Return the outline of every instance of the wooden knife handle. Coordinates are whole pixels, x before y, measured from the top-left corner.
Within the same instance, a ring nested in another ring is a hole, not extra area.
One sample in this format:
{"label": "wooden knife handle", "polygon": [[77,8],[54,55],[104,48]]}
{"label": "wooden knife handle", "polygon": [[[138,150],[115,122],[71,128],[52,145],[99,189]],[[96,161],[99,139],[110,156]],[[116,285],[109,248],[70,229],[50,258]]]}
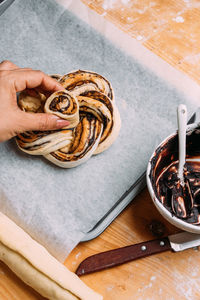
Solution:
{"label": "wooden knife handle", "polygon": [[91,256],[85,259],[78,267],[75,273],[79,276],[102,270],[108,268],[116,266],[136,259],[145,257],[154,254],[166,251],[171,249],[170,243],[167,237],[164,238],[153,240],[120,248],[99,253]]}

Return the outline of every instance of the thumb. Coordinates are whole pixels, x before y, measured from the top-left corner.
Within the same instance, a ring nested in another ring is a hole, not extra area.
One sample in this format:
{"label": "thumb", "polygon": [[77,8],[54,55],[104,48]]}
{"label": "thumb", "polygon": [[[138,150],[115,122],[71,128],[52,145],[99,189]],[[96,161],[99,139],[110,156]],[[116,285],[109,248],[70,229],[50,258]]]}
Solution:
{"label": "thumb", "polygon": [[64,127],[69,125],[70,123],[69,121],[62,119],[52,114],[43,113],[39,113],[35,114],[36,113],[31,113],[23,112],[23,129],[22,127],[20,131],[32,131],[30,130],[40,131],[53,130],[60,129]]}

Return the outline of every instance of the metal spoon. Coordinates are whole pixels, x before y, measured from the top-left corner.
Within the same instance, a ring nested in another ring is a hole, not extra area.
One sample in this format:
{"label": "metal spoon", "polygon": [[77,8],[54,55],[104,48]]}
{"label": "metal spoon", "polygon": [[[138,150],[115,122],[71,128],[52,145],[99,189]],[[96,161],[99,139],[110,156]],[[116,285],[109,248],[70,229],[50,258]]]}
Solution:
{"label": "metal spoon", "polygon": [[178,173],[178,177],[180,180],[181,185],[184,186],[184,168],[186,156],[186,136],[187,118],[187,108],[184,104],[180,104],[177,109],[177,113],[178,129],[179,147],[179,156]]}

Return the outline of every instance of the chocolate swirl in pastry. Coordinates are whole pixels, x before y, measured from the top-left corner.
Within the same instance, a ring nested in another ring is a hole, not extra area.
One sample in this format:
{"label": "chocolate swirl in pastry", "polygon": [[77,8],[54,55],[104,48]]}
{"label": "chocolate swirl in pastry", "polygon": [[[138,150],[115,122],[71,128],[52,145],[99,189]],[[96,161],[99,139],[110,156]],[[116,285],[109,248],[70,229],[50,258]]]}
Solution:
{"label": "chocolate swirl in pastry", "polygon": [[60,130],[58,131],[32,131],[18,134],[16,138],[17,143],[19,148],[23,151],[30,154],[35,155],[45,155],[56,150],[67,146],[71,144],[72,138],[72,130]]}
{"label": "chocolate swirl in pastry", "polygon": [[99,91],[106,95],[107,96],[108,96],[112,101],[114,97],[113,92],[111,85],[107,79],[106,79],[102,76],[96,73],[89,71],[78,70],[73,72],[72,72],[63,76],[59,81],[63,86],[65,89],[71,92],[76,96],[88,91],[95,90]]}
{"label": "chocolate swirl in pastry", "polygon": [[[70,121],[70,129],[44,132],[38,132],[34,131],[21,134],[16,138],[17,143],[21,150],[34,155],[42,155],[47,159],[59,166],[65,168],[71,168],[80,165],[90,158],[94,154],[100,153],[108,148],[114,141],[117,137],[119,132],[121,123],[119,113],[114,101],[112,88],[109,82],[103,77],[96,73],[79,70],[65,75],[60,78],[60,75],[56,78],[63,86],[67,90],[54,93],[46,100],[44,107],[44,112],[55,114]],[[70,116],[74,116],[76,109],[78,109],[79,122],[75,124],[70,120]]]}
{"label": "chocolate swirl in pastry", "polygon": [[117,108],[112,102],[109,97],[102,93],[97,91],[89,91],[91,92],[86,92],[81,95],[77,97],[79,102],[80,111],[83,111],[87,113],[92,113],[103,125],[103,129],[100,141],[96,150],[95,154],[99,153],[105,150],[113,143],[117,136],[119,132],[121,123],[119,113]]}
{"label": "chocolate swirl in pastry", "polygon": [[49,160],[55,164],[61,167],[67,168],[71,168],[79,165],[83,163],[89,159],[95,151],[99,143],[101,136],[103,128],[102,124],[98,119],[93,116],[89,114],[81,114],[80,121],[78,125],[72,132],[73,137],[70,145],[67,146],[45,155],[45,158]]}
{"label": "chocolate swirl in pastry", "polygon": [[78,102],[76,98],[66,91],[59,91],[54,93],[46,100],[46,102],[44,108],[44,112],[54,114],[61,118],[66,119],[70,122],[70,125],[65,128],[72,128],[78,125],[79,121],[79,107]]}

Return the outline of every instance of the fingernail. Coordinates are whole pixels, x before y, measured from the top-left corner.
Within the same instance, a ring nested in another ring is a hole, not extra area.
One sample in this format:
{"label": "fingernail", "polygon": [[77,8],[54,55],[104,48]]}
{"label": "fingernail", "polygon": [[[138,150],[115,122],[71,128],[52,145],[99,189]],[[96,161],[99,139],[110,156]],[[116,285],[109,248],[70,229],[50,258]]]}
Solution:
{"label": "fingernail", "polygon": [[59,117],[55,115],[51,115],[51,118],[55,120],[56,120],[56,128],[62,128],[69,125],[70,123],[70,122]]}
{"label": "fingernail", "polygon": [[63,120],[62,119],[58,119],[56,122],[57,129],[58,128],[62,128],[69,125],[71,123],[69,121]]}

